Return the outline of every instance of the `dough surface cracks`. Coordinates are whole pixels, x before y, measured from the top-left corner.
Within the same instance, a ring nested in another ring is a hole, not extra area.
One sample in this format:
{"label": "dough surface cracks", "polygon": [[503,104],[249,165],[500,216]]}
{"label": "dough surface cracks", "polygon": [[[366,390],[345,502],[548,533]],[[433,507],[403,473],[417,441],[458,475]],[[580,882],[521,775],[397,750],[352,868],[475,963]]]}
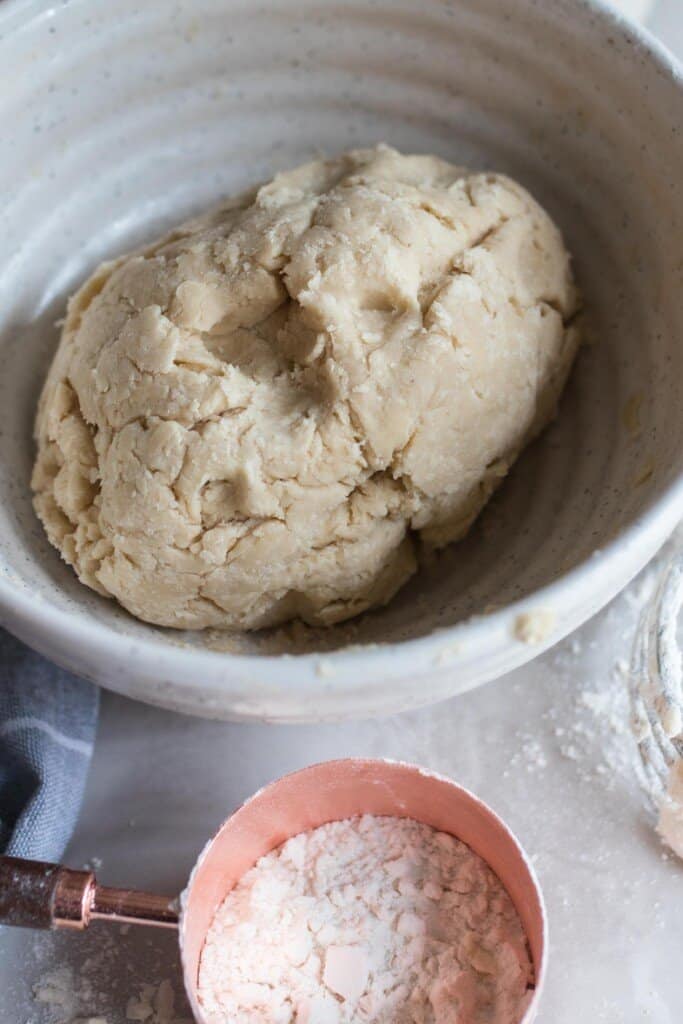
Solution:
{"label": "dough surface cracks", "polygon": [[183,225],[144,250],[100,266],[73,298],[41,399],[36,423],[35,506],[51,540],[85,585],[112,597],[144,621],[180,628],[256,629],[299,617],[311,624],[331,624],[388,601],[416,569],[416,540],[437,547],[462,537],[523,448],[552,418],[577,347],[579,334],[571,324],[577,301],[567,253],[555,224],[523,188],[502,175],[469,171],[432,156],[405,156],[383,146],[304,165]]}

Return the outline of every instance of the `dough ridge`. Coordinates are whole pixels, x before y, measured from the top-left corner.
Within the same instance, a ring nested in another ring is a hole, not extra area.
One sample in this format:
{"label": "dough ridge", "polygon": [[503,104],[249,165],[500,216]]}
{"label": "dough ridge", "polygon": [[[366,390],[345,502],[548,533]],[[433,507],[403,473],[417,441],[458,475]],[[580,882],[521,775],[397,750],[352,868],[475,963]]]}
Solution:
{"label": "dough ridge", "polygon": [[503,175],[474,172],[432,156],[407,156],[383,145],[305,164],[186,223],[143,250],[100,266],[70,301],[61,338],[41,396],[35,428],[37,456],[32,479],[35,507],[50,539],[84,584],[115,599],[141,620],[177,628],[258,629],[298,617],[313,625],[330,625],[387,602],[416,570],[419,545],[439,547],[463,536],[524,447],[552,418],[579,343],[576,290],[566,249],[556,226],[524,188]]}

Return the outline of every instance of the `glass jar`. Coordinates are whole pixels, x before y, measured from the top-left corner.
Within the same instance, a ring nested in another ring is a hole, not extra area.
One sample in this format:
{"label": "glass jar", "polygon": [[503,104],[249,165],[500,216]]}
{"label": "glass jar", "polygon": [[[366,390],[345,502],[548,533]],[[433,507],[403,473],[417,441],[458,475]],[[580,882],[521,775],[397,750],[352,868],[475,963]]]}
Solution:
{"label": "glass jar", "polygon": [[673,556],[668,562],[651,599],[642,612],[632,654],[630,677],[633,729],[640,755],[639,766],[640,779],[658,817],[657,828],[664,842],[683,858],[683,660],[682,656],[683,624],[683,544],[679,543]]}

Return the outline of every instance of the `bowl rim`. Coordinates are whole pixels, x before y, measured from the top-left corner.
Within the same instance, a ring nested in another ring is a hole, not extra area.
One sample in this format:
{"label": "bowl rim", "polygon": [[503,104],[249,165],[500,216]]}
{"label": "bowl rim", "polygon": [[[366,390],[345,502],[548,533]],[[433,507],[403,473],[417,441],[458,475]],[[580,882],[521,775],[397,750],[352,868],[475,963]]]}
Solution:
{"label": "bowl rim", "polygon": [[[522,665],[570,632],[615,596],[646,563],[683,517],[683,471],[650,500],[641,515],[601,548],[551,582],[528,595],[486,615],[476,615],[416,638],[295,654],[238,654],[149,637],[128,637],[93,617],[39,601],[0,568],[0,610],[7,625],[57,662],[69,661],[53,651],[74,648],[86,649],[92,662],[109,664],[134,658],[157,679],[163,677],[170,686],[194,691],[195,700],[207,685],[216,687],[225,706],[240,701],[255,707],[245,717],[264,717],[255,706],[265,699],[269,712],[288,716],[306,700],[315,700],[317,718],[328,703],[338,702],[342,690],[347,698],[357,697],[370,687],[390,684],[395,701],[399,694],[395,684],[411,684],[427,670],[436,676],[445,649],[451,650],[466,629],[468,646],[462,655],[455,652],[440,669],[450,674],[482,657],[493,659],[502,640],[511,638],[510,627],[518,615],[534,608],[563,607],[563,619],[548,637],[532,648],[520,642],[500,672]],[[576,4],[644,53],[679,90],[683,106],[683,65],[645,28],[600,0],[572,0]],[[0,9],[0,27],[12,17],[20,28],[15,15],[35,11],[45,14],[53,8],[49,0],[5,0]],[[176,707],[184,702],[177,692],[171,702],[156,691],[159,686],[150,680],[142,687],[135,683],[135,697]],[[413,707],[436,699],[427,693],[413,695]],[[592,610],[585,611],[589,579],[593,588]],[[115,680],[104,683],[109,689],[130,692]],[[330,666],[330,679],[322,678],[322,661]],[[493,667],[476,682],[500,674]],[[580,598],[584,611],[577,611]]]}

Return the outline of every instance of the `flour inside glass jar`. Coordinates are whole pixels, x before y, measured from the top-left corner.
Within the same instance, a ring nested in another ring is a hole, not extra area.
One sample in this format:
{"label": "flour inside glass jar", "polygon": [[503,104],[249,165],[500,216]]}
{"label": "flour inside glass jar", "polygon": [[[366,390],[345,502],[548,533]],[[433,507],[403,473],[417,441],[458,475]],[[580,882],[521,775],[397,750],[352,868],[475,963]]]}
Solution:
{"label": "flour inside glass jar", "polygon": [[459,840],[410,819],[364,816],[328,824],[293,838],[261,859],[240,881],[218,909],[205,940],[199,971],[199,999],[210,1024],[346,1024],[351,1021],[384,1024],[519,1024],[532,993],[533,973],[525,932],[512,901],[496,875],[479,856]]}

